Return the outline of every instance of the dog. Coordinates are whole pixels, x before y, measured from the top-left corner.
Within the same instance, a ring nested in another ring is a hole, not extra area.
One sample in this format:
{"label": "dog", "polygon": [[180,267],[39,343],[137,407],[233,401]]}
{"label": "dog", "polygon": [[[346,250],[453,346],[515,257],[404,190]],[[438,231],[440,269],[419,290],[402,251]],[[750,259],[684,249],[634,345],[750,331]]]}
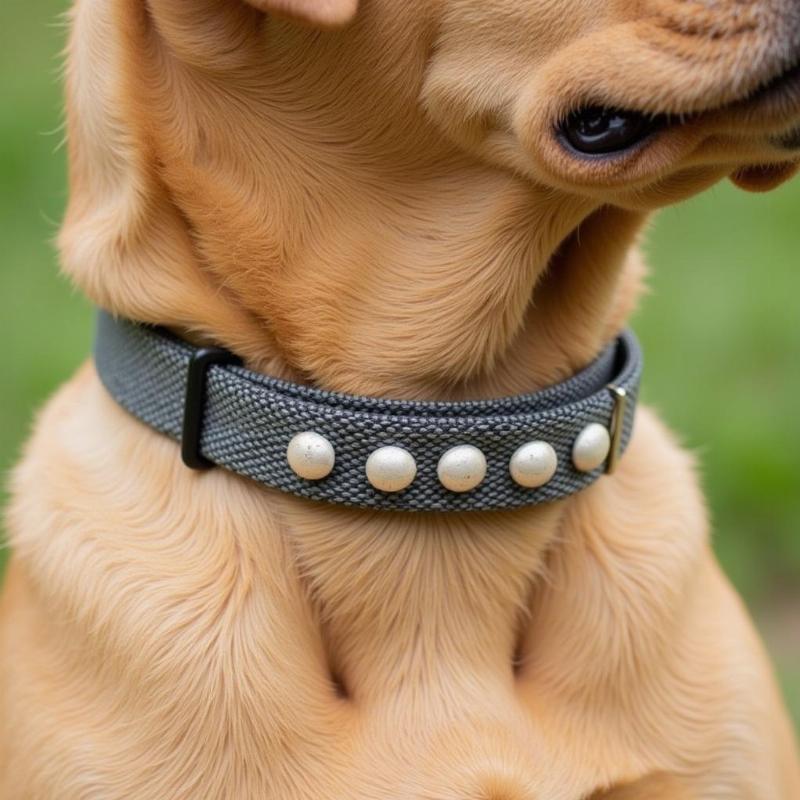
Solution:
{"label": "dog", "polygon": [[[8,522],[13,553],[0,606],[0,796],[5,800],[233,798],[479,800],[794,800],[800,796],[797,746],[762,646],[710,551],[706,510],[692,460],[649,409],[638,409],[632,442],[615,472],[567,499],[526,509],[446,514],[368,511],[310,501],[256,485],[221,468],[198,473],[182,466],[175,443],[137,421],[113,401],[88,362],[42,411],[13,479]],[[567,378],[590,362],[626,324],[643,286],[644,268],[635,246],[650,214],[729,177],[742,188],[765,191],[793,176],[800,156],[800,8],[789,0],[252,0],[77,0],[72,13],[66,75],[70,198],[59,242],[63,269],[94,303],[126,318],[164,326],[197,345],[223,345],[263,374],[346,393],[413,400],[488,399],[537,390]]]}

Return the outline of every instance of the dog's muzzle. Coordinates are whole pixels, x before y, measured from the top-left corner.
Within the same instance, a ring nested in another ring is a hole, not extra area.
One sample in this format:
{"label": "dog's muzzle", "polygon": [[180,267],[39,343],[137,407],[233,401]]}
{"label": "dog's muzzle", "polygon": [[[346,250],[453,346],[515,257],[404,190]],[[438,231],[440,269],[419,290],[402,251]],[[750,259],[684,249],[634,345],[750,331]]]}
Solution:
{"label": "dog's muzzle", "polygon": [[114,399],[141,421],[181,443],[184,463],[195,469],[218,465],[270,487],[302,497],[354,507],[403,511],[463,511],[519,508],[548,502],[577,493],[614,468],[631,437],[642,367],[642,353],[633,332],[626,331],[589,366],[566,381],[531,394],[486,401],[426,402],[387,400],[335,393],[271,378],[245,369],[234,355],[224,350],[194,347],[159,328],[141,325],[99,312],[94,361],[101,380]]}

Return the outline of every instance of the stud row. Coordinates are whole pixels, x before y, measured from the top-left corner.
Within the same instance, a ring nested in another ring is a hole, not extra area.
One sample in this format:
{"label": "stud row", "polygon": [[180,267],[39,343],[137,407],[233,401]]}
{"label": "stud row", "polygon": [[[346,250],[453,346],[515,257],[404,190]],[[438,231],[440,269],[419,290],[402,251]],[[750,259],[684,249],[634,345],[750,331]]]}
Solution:
{"label": "stud row", "polygon": [[[377,490],[389,493],[402,491],[412,484],[417,474],[417,464],[412,454],[399,446],[384,446],[373,451],[366,461],[365,468],[367,480]],[[473,445],[460,445],[447,450],[439,459],[437,473],[441,484],[450,491],[461,493],[473,490],[484,480],[487,470],[487,461],[482,451]],[[300,478],[313,481],[321,480],[330,474],[335,465],[335,449],[323,435],[308,431],[295,435],[289,443],[286,455],[289,466]],[[555,474],[558,464],[557,454],[549,442],[533,441],[520,446],[509,460],[509,471],[515,483],[526,488],[538,488],[548,483]],[[608,429],[596,422],[586,426],[575,440],[572,451],[572,462],[579,471],[589,472],[601,466],[609,455],[611,440]]]}

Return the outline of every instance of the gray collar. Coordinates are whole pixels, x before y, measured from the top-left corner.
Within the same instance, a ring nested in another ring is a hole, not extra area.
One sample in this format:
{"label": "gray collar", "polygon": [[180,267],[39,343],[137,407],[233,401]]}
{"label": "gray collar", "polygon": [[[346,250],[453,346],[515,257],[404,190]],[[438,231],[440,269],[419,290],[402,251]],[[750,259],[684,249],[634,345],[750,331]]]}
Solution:
{"label": "gray collar", "polygon": [[549,502],[582,490],[614,467],[630,440],[642,367],[641,351],[633,333],[627,330],[588,367],[567,380],[535,393],[493,400],[448,403],[385,400],[329,392],[267,377],[243,368],[232,354],[218,349],[198,349],[158,328],[144,326],[99,312],[94,362],[102,382],[118,403],[143,422],[181,443],[184,462],[195,470],[216,464],[273,488],[307,498],[363,508],[410,511],[460,511],[519,508]]}

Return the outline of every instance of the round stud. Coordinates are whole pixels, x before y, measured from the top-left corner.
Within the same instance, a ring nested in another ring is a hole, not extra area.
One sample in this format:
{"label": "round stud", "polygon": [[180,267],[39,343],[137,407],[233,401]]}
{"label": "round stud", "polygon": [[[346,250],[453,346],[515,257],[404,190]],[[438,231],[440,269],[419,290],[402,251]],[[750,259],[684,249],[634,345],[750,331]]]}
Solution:
{"label": "round stud", "polygon": [[601,466],[605,461],[609,454],[611,442],[609,431],[602,425],[595,422],[586,426],[577,437],[573,446],[572,455],[574,465],[579,471],[589,472]]}
{"label": "round stud", "polygon": [[512,456],[509,463],[509,471],[514,481],[519,485],[526,488],[538,488],[548,483],[556,472],[558,461],[557,455],[554,449],[549,443],[542,441],[533,441],[520,446]]}
{"label": "round stud", "polygon": [[287,448],[286,456],[290,467],[299,477],[313,481],[320,480],[328,476],[333,469],[335,461],[335,451],[330,442],[324,437],[314,432],[307,431],[296,434],[291,440]]}
{"label": "round stud", "polygon": [[380,491],[390,493],[400,492],[410,486],[416,477],[417,469],[414,457],[405,449],[395,446],[385,446],[374,451],[369,457],[366,463],[366,475],[369,482],[374,488]]}
{"label": "round stud", "polygon": [[471,445],[461,445],[452,448],[444,453],[438,462],[437,473],[440,481],[444,487],[451,491],[461,493],[470,491],[477,487],[484,479],[487,471],[487,463],[484,454],[477,448]]}

